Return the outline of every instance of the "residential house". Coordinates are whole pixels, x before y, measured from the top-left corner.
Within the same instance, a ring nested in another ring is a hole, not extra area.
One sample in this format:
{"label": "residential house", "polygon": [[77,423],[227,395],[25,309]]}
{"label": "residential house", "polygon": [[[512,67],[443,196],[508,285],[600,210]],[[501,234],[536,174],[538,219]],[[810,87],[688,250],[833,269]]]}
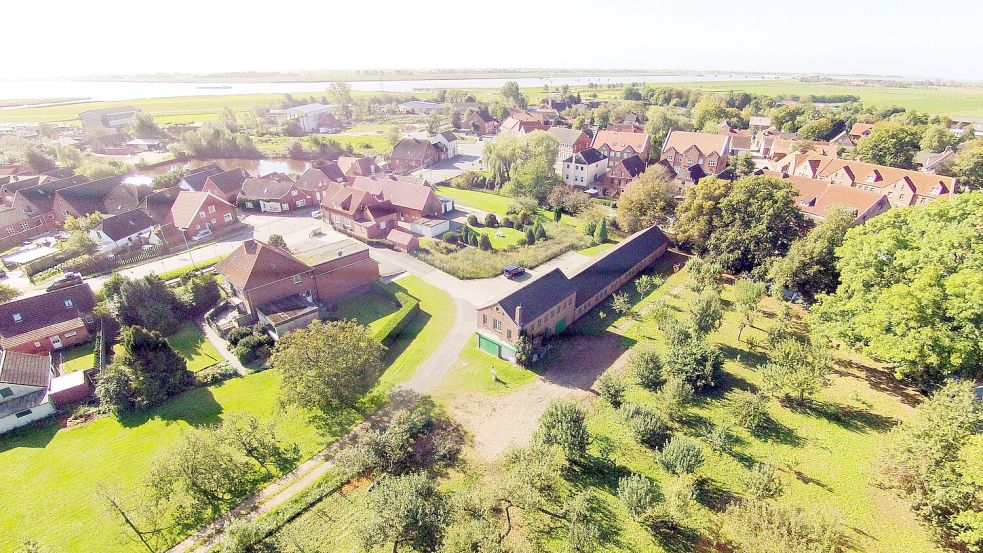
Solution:
{"label": "residential house", "polygon": [[129,106],[118,106],[116,107],[111,107],[88,110],[80,113],[79,117],[86,132],[90,134],[101,135],[119,133],[132,123],[135,117],[142,110]]}
{"label": "residential house", "polygon": [[459,138],[451,131],[444,131],[435,135],[430,141],[435,145],[440,144],[446,153],[446,158],[449,159],[458,156],[458,146],[460,142]]}
{"label": "residential house", "polygon": [[205,230],[220,232],[239,223],[236,206],[209,192],[191,192],[182,190],[176,196],[171,204],[169,211],[161,225],[161,231],[164,241],[170,244],[180,244],[192,239],[199,233]]}
{"label": "residential house", "polygon": [[500,358],[515,361],[516,346],[520,336],[528,336],[535,345],[540,345],[545,338],[561,332],[661,257],[668,247],[668,238],[655,226],[637,232],[603,253],[569,277],[559,269],[555,269],[527,283],[517,290],[477,310],[477,336],[479,349]]}
{"label": "residential house", "polygon": [[297,187],[296,183],[288,179],[275,179],[268,176],[259,178],[249,177],[244,180],[239,199],[239,205],[248,209],[259,209],[263,212],[271,212],[275,213],[292,211],[316,205],[304,190]]}
{"label": "residential house", "polygon": [[886,195],[892,207],[919,205],[944,197],[950,197],[957,192],[957,180],[952,177],[937,175],[856,161],[813,154],[793,154],[785,165],[789,174],[821,180],[844,186],[849,186]]}
{"label": "residential house", "polygon": [[19,209],[10,207],[0,207],[0,248],[6,249],[41,235],[57,227],[54,221],[45,217],[41,214],[29,215]]}
{"label": "residential house", "polygon": [[281,126],[291,122],[296,122],[304,133],[320,133],[338,132],[342,127],[333,114],[333,106],[316,103],[311,103],[283,109],[273,109],[268,112]]}
{"label": "residential house", "polygon": [[943,167],[946,163],[954,160],[955,154],[955,150],[951,146],[947,146],[942,152],[933,152],[929,150],[923,150],[918,152],[914,157],[915,164],[920,165],[923,172],[930,173],[936,173],[939,168]]}
{"label": "residential house", "polygon": [[87,283],[81,283],[38,295],[17,299],[0,305],[0,346],[3,350],[35,354],[56,350],[89,341],[95,323],[92,314],[95,303],[92,291]]}
{"label": "residential house", "polygon": [[365,239],[382,238],[398,225],[407,230],[427,237],[438,237],[449,230],[449,221],[438,216],[454,209],[453,202],[438,197],[432,186],[423,179],[393,175],[383,175],[370,177],[356,177],[350,185],[341,187],[332,196],[325,196],[321,202],[324,219],[337,228]]}
{"label": "residential house", "polygon": [[144,198],[140,205],[140,209],[146,213],[157,223],[161,225],[166,223],[171,213],[171,209],[177,197],[183,191],[177,186],[174,186],[155,191]]}
{"label": "residential house", "polygon": [[413,138],[402,138],[395,146],[390,156],[390,167],[394,172],[407,173],[422,167],[429,167],[442,159],[441,154],[437,147],[428,140]]}
{"label": "residential house", "polygon": [[581,130],[559,127],[549,127],[548,132],[557,140],[559,149],[556,163],[559,174],[561,167],[561,163],[568,158],[590,147],[590,139]]}
{"label": "residential house", "polygon": [[107,217],[88,231],[89,236],[94,240],[101,250],[110,251],[127,247],[137,247],[147,244],[155,244],[160,243],[160,239],[154,232],[159,225],[144,211],[137,207],[128,211]]}
{"label": "residential house", "polygon": [[138,207],[143,199],[150,193],[150,188],[145,185],[137,185],[124,183],[121,177],[109,177],[102,179],[88,182],[64,188],[55,192],[52,207],[56,221],[62,225],[69,216],[76,217],[83,216],[97,212],[105,215],[118,214]]}
{"label": "residential house", "polygon": [[341,156],[337,161],[339,168],[345,176],[347,180],[351,181],[358,176],[370,176],[382,172],[380,168],[373,158],[366,156],[359,157]]}
{"label": "residential house", "polygon": [[609,123],[605,129],[610,131],[632,133],[645,133],[643,124],[637,123],[622,122],[620,123],[616,122],[614,123]]}
{"label": "residential house", "polygon": [[812,220],[819,221],[825,219],[832,208],[846,208],[854,214],[854,224],[859,224],[890,209],[891,205],[887,197],[883,193],[870,191],[811,178],[765,170],[764,174],[783,179],[797,190],[796,207]]}
{"label": "residential house", "polygon": [[40,185],[42,181],[42,175],[12,175],[5,177],[0,177],[0,199],[5,206],[12,206],[14,197],[17,191]]}
{"label": "residential house", "polygon": [[635,155],[628,158],[621,159],[613,166],[608,168],[601,186],[601,194],[605,197],[614,197],[619,195],[627,189],[646,169],[646,164],[639,155]]}
{"label": "residential house", "polygon": [[87,182],[87,177],[76,175],[62,179],[49,180],[35,186],[18,190],[14,194],[11,204],[14,208],[22,211],[30,215],[42,215],[47,220],[55,221],[54,208],[54,201],[56,192],[65,188]]}
{"label": "residential house", "polygon": [[222,285],[231,301],[241,313],[247,315],[247,322],[259,321],[272,327],[276,336],[306,325],[319,316],[319,304],[330,305],[369,288],[379,279],[378,263],[370,258],[368,247],[352,240],[339,241],[291,253],[254,239],[249,239],[214,267],[222,277]]}
{"label": "residential house", "polygon": [[240,168],[236,168],[231,170],[211,175],[207,177],[201,191],[211,193],[234,205],[236,204],[238,196],[241,192],[244,180],[252,176],[244,169]]}
{"label": "residential house", "polygon": [[399,218],[398,210],[391,202],[369,192],[348,186],[340,188],[331,196],[322,199],[322,217],[335,228],[364,240],[384,238],[392,229],[397,227]]}
{"label": "residential house", "polygon": [[594,148],[588,148],[566,158],[562,161],[561,176],[564,183],[571,186],[583,189],[592,194],[599,192],[607,170],[607,158]]}
{"label": "residential house", "polygon": [[296,182],[296,186],[314,200],[316,206],[327,195],[332,195],[346,183],[346,179],[337,162],[328,162],[310,168],[301,175]]}
{"label": "residential house", "polygon": [[416,235],[397,227],[390,230],[386,238],[392,245],[395,250],[406,253],[419,249],[419,240]]}
{"label": "residential house", "polygon": [[637,155],[643,160],[648,160],[651,148],[651,143],[649,135],[645,133],[633,133],[603,130],[599,130],[594,136],[591,146],[599,151],[608,158],[608,165],[610,169],[622,160]]}
{"label": "residential house", "polygon": [[772,118],[765,116],[752,116],[749,120],[749,130],[753,133],[760,132],[772,127]]}
{"label": "residential house", "polygon": [[51,355],[35,355],[5,350],[0,353],[0,434],[52,415],[56,412],[55,406],[48,394],[50,384],[54,376]]}
{"label": "residential house", "polygon": [[730,134],[714,134],[698,132],[670,130],[663,145],[660,160],[666,161],[677,175],[677,180],[684,186],[690,185],[690,181],[681,177],[692,173],[691,168],[699,165],[699,172],[705,175],[716,175],[726,170],[730,149]]}
{"label": "residential house", "polygon": [[427,114],[444,109],[445,105],[442,103],[414,100],[399,103],[398,110],[403,113],[423,114]]}
{"label": "residential house", "polygon": [[488,114],[480,111],[474,111],[466,117],[462,123],[462,128],[469,130],[480,136],[491,135],[496,134],[499,129],[499,121]]}
{"label": "residential house", "polygon": [[859,122],[855,122],[849,131],[848,136],[854,144],[871,133],[874,127],[874,124]]}
{"label": "residential house", "polygon": [[961,137],[966,131],[972,131],[976,137],[983,137],[983,117],[974,116],[953,115],[949,117],[948,126],[949,130],[955,135]]}
{"label": "residential house", "polygon": [[183,190],[199,192],[203,190],[205,184],[209,177],[221,174],[226,171],[217,165],[213,164],[209,164],[190,171],[182,177],[177,184]]}

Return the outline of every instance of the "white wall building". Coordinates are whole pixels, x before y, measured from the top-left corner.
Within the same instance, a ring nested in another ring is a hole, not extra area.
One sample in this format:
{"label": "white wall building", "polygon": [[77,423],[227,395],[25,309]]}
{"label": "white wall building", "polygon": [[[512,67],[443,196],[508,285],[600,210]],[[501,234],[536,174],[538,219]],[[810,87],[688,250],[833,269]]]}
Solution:
{"label": "white wall building", "polygon": [[607,171],[608,158],[595,148],[588,148],[563,160],[561,167],[561,178],[568,185],[585,190],[596,189],[602,182]]}

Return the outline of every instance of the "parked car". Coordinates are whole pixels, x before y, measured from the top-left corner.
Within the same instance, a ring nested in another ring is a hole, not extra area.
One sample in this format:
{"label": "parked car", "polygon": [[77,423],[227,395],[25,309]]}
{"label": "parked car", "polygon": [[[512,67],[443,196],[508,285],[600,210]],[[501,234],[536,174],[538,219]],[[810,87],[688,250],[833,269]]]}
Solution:
{"label": "parked car", "polygon": [[322,211],[319,209],[314,209],[309,215],[313,218],[320,219],[322,216]]}
{"label": "parked car", "polygon": [[518,265],[507,265],[503,270],[503,275],[509,279],[513,279],[525,273],[526,269],[523,267]]}
{"label": "parked car", "polygon": [[75,272],[65,272],[62,276],[54,280],[46,289],[46,291],[52,291],[76,284],[81,283],[83,279],[81,273]]}
{"label": "parked car", "polygon": [[209,229],[204,229],[195,234],[192,238],[192,241],[199,241],[204,239],[212,235],[214,233]]}

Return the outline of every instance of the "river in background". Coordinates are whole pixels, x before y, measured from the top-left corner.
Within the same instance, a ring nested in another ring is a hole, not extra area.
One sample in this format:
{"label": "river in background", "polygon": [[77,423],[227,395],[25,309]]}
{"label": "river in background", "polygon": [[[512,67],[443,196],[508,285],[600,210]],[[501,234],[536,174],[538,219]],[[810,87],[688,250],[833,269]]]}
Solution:
{"label": "river in background", "polygon": [[126,177],[125,181],[132,184],[149,184],[155,176],[166,173],[171,170],[181,168],[192,169],[211,164],[216,164],[226,170],[240,168],[244,169],[253,176],[261,176],[276,172],[287,174],[294,174],[299,175],[306,171],[311,165],[309,161],[289,159],[215,159],[211,160],[195,160],[180,162],[174,162],[146,169],[142,169]]}
{"label": "river in background", "polygon": [[[92,101],[114,101],[134,99],[188,96],[258,94],[269,93],[315,94],[325,93],[331,81],[311,82],[138,82],[116,81],[36,80],[18,80],[14,81],[0,81],[0,99],[82,98]],[[517,81],[520,87],[532,87],[597,84],[602,85],[633,82],[657,83],[662,82],[719,81],[745,80],[752,81],[791,78],[788,74],[737,74],[722,72],[709,72],[700,74],[684,74],[662,75],[530,77],[510,79],[492,78],[349,81],[353,90],[379,92],[409,92],[445,88],[498,88],[508,81]]]}

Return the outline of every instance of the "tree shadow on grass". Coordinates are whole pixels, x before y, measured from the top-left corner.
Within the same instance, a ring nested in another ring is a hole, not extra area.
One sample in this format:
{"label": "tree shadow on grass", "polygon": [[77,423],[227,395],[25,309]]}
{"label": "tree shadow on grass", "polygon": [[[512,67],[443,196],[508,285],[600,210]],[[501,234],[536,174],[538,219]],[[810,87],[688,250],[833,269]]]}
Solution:
{"label": "tree shadow on grass", "polygon": [[739,376],[728,371],[721,371],[717,380],[717,385],[701,394],[696,400],[697,406],[703,406],[707,402],[712,400],[717,401],[722,400],[728,391],[738,389],[752,392],[756,392],[759,390],[758,386]]}
{"label": "tree shadow on grass", "polygon": [[45,448],[54,438],[62,427],[64,421],[60,418],[50,417],[8,432],[0,437],[0,453],[19,448]]}
{"label": "tree shadow on grass", "polygon": [[827,401],[815,400],[810,400],[803,406],[789,405],[788,408],[813,416],[823,418],[847,430],[854,432],[866,432],[871,430],[877,432],[886,432],[899,423],[897,419],[850,406]]}
{"label": "tree shadow on grass", "polygon": [[770,416],[766,416],[760,425],[753,431],[753,435],[759,439],[798,448],[804,445],[803,440],[798,436],[794,430],[776,420]]}
{"label": "tree shadow on grass", "polygon": [[210,386],[191,389],[169,399],[158,406],[141,412],[120,414],[117,419],[124,428],[132,428],[140,426],[152,419],[159,419],[168,424],[175,422],[184,422],[194,427],[200,427],[218,424],[222,421],[223,406],[216,401]]}
{"label": "tree shadow on grass", "polygon": [[668,553],[688,553],[696,550],[701,541],[702,537],[699,531],[690,527],[673,523],[665,520],[657,519],[648,523],[647,527],[654,540],[658,542],[662,549]]}
{"label": "tree shadow on grass", "polygon": [[716,512],[721,512],[738,497],[738,495],[722,486],[720,482],[709,478],[701,480],[696,499],[699,503]]}
{"label": "tree shadow on grass", "polygon": [[[845,377],[858,378],[858,372],[869,386],[875,390],[892,396],[909,406],[915,407],[924,400],[924,396],[915,389],[898,380],[890,371],[876,368],[850,360],[841,359],[832,367],[835,375]],[[848,370],[839,369],[839,366],[845,366]]]}
{"label": "tree shadow on grass", "polygon": [[561,336],[554,339],[551,350],[540,364],[544,368],[543,379],[559,385],[588,391],[600,375],[613,365],[618,358],[634,344],[633,340],[608,332],[598,336]]}
{"label": "tree shadow on grass", "polygon": [[748,368],[756,370],[767,362],[767,357],[761,353],[751,353],[745,350],[726,344],[719,344],[718,347],[726,360],[732,360],[747,366]]}

